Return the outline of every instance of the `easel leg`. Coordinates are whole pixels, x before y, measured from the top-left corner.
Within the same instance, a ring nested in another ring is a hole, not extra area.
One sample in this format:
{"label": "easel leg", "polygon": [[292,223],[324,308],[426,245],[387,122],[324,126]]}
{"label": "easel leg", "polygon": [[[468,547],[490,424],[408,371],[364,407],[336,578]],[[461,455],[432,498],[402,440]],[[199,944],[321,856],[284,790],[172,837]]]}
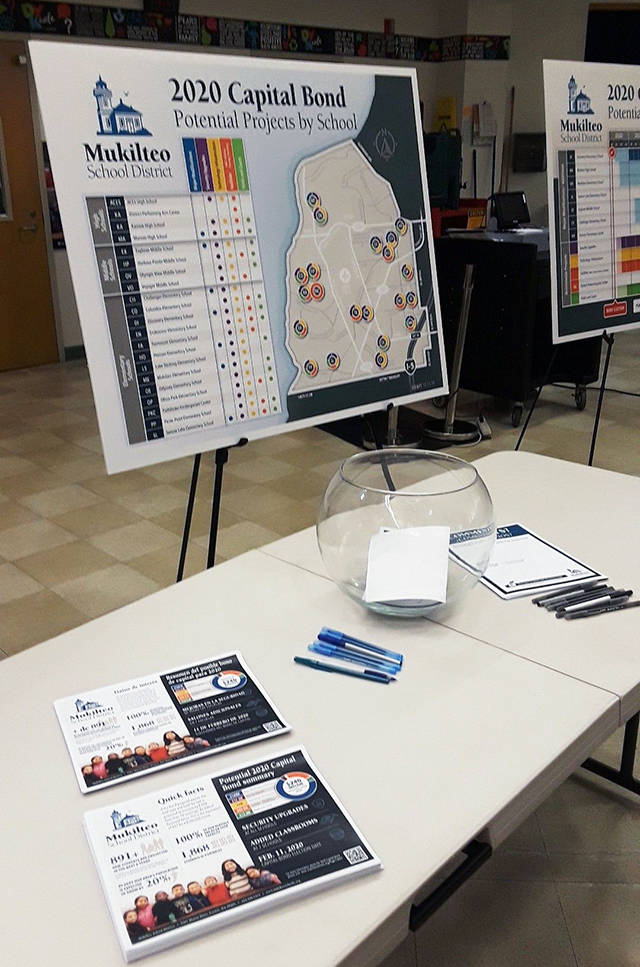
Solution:
{"label": "easel leg", "polygon": [[588,461],[588,466],[592,466],[594,455],[602,405],[603,401],[610,359],[615,337],[613,333],[609,336],[605,331],[602,338],[607,344],[607,350],[601,383],[596,412],[590,450]]}
{"label": "easel leg", "polygon": [[515,447],[515,451],[519,450],[521,444],[538,400],[544,386],[549,378],[558,350],[558,345],[554,345],[553,349],[547,369],[537,391],[528,413]]}
{"label": "easel leg", "polygon": [[228,448],[221,448],[215,451],[215,474],[213,494],[208,552],[207,561],[207,568],[211,568],[214,564],[216,547],[222,489],[222,483],[224,466],[228,459],[229,453]]}
{"label": "easel leg", "polygon": [[630,718],[626,723],[620,764],[620,768],[616,769],[589,757],[583,764],[582,767],[640,796],[640,781],[634,777],[634,764],[640,720],[640,711]]}
{"label": "easel leg", "polygon": [[188,543],[196,492],[201,458],[202,454],[195,454],[189,494],[186,511],[180,555],[176,580],[176,584],[182,580],[186,558]]}

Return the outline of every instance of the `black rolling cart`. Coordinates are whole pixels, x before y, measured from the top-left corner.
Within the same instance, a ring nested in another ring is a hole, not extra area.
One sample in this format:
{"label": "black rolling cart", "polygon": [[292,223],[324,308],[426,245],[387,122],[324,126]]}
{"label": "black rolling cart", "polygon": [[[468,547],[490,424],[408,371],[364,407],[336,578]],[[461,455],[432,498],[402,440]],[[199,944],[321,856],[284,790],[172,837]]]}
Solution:
{"label": "black rolling cart", "polygon": [[534,244],[500,234],[499,238],[457,235],[434,240],[445,344],[448,359],[452,358],[463,290],[465,265],[474,265],[474,284],[461,372],[461,386],[465,389],[507,400],[511,403],[512,425],[519,426],[525,404],[546,377],[546,382],[565,381],[573,384],[576,407],[583,410],[586,403],[586,386],[598,380],[601,344],[599,336],[560,346],[551,373],[546,374],[552,351],[551,338],[551,303],[549,254]]}

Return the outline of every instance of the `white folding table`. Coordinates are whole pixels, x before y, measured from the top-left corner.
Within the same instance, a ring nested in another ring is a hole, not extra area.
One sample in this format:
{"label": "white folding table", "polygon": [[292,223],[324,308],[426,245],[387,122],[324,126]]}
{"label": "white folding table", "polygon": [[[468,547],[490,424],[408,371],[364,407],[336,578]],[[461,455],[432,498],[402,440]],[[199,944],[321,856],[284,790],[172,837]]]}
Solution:
{"label": "white folding table", "polygon": [[[0,847],[4,899],[3,952],[7,963],[30,967],[46,960],[49,965],[121,964],[121,956],[81,826],[83,811],[172,785],[179,777],[189,779],[303,743],[385,865],[382,871],[285,905],[154,956],[153,962],[179,967],[210,956],[217,962],[247,962],[258,957],[262,965],[280,965],[302,949],[307,966],[378,964],[406,935],[410,919],[414,927],[444,898],[429,881],[464,848],[468,851],[463,870],[446,881],[451,889],[498,844],[618,726],[620,702],[612,692],[432,622],[380,619],[344,597],[329,580],[256,550],[114,612],[0,663],[4,835]],[[237,749],[82,797],[52,707],[55,698],[239,648],[294,730],[247,750]],[[291,662],[325,623],[405,653],[405,667],[397,682],[388,686],[312,671]]]}
{"label": "white folding table", "polygon": [[[634,589],[640,595],[640,478],[579,465],[531,453],[511,451],[491,454],[474,463],[491,492],[498,526],[519,523],[609,576],[615,586]],[[619,724],[627,723],[619,771],[589,760],[586,767],[636,793],[640,793],[640,783],[633,775],[633,762],[637,740],[640,704],[640,613],[636,610],[568,622],[532,605],[530,597],[505,602],[478,583],[460,605],[436,610],[429,620],[609,692],[619,700]],[[262,552],[322,576],[326,574],[312,527],[262,548]]]}

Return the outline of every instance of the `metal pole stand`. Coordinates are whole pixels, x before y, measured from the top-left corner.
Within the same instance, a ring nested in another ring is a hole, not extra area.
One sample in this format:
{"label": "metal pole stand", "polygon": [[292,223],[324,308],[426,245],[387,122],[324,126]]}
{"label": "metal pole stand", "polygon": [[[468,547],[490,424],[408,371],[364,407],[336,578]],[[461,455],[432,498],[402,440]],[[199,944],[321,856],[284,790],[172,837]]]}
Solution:
{"label": "metal pole stand", "polygon": [[640,796],[640,781],[634,777],[634,767],[640,718],[640,713],[637,713],[626,722],[619,770],[589,757],[582,764],[582,768],[592,772]]}
{"label": "metal pole stand", "polygon": [[[214,566],[218,530],[224,466],[228,460],[230,447],[220,448],[214,452],[215,472],[213,488],[209,540],[206,569]],[[176,583],[180,582],[183,578],[194,506],[199,473],[202,454],[195,454],[185,517],[181,547],[176,579]],[[234,447],[244,446],[249,440],[243,437]]]}
{"label": "metal pole stand", "polygon": [[601,411],[604,395],[608,371],[610,359],[614,342],[614,334],[608,335],[605,330],[602,336],[603,340],[607,345],[607,349],[598,399],[588,462],[588,466],[593,466],[593,461]]}
{"label": "metal pole stand", "polygon": [[557,343],[553,348],[547,369],[539,386],[533,401],[528,412],[526,419],[519,436],[515,447],[515,451],[519,450],[521,444],[533,413],[543,388],[549,378],[559,347]]}
{"label": "metal pole stand", "polygon": [[473,285],[474,265],[468,263],[465,267],[463,293],[451,371],[450,388],[444,420],[431,417],[426,418],[422,434],[430,443],[434,441],[442,446],[453,445],[460,445],[478,442],[482,437],[476,423],[470,421],[456,420],[455,416],[460,382],[461,369],[466,337]]}

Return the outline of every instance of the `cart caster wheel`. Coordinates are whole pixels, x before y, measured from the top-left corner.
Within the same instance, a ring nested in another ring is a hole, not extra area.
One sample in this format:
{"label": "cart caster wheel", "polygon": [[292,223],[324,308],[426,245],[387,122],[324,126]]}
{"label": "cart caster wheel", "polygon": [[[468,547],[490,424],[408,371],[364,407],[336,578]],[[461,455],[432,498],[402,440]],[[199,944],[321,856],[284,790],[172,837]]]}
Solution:
{"label": "cart caster wheel", "polygon": [[522,419],[523,413],[523,404],[515,404],[512,409],[511,416],[511,422],[513,427],[516,428],[519,426]]}
{"label": "cart caster wheel", "polygon": [[587,400],[587,394],[586,387],[581,385],[577,385],[574,394],[575,404],[578,411],[582,411],[585,409]]}
{"label": "cart caster wheel", "polygon": [[438,396],[431,400],[432,404],[438,409],[443,409],[446,407],[448,399],[446,396]]}

